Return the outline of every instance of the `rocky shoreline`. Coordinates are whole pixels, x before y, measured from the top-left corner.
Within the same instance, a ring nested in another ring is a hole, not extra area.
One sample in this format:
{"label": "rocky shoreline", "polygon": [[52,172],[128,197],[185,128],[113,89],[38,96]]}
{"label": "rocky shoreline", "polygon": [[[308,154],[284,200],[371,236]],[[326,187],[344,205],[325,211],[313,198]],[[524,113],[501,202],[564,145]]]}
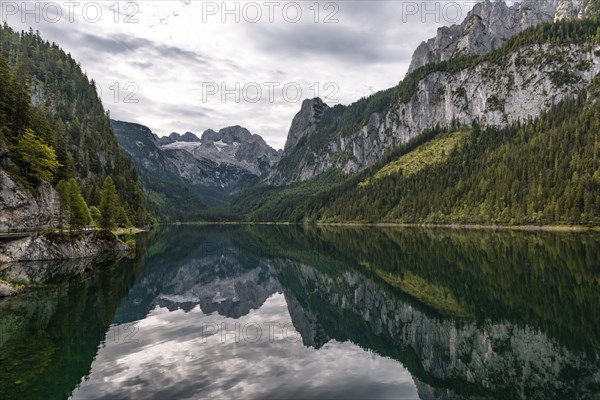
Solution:
{"label": "rocky shoreline", "polygon": [[[127,253],[131,250],[130,246],[120,240],[110,232],[96,232],[88,235],[80,233],[47,233],[0,243],[0,271],[3,265],[13,265],[17,263],[27,263],[43,261],[60,261],[92,259],[102,258],[107,254]],[[0,281],[0,298],[16,295],[21,290],[9,281]]]}
{"label": "rocky shoreline", "polygon": [[107,251],[114,252],[125,252],[130,250],[129,246],[114,237],[97,233],[89,235],[68,233],[64,234],[52,234],[42,234],[35,236],[23,238],[0,244],[0,263],[24,261],[59,260],[67,259],[90,258]]}

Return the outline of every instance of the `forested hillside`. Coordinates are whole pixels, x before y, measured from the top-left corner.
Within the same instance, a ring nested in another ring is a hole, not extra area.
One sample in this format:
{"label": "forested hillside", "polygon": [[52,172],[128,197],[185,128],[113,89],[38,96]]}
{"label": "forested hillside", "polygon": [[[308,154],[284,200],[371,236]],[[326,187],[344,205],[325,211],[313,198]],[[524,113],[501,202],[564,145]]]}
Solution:
{"label": "forested hillside", "polygon": [[[279,220],[299,221],[307,219],[331,222],[353,221],[372,222],[377,221],[411,223],[550,224],[600,224],[600,85],[600,81],[597,77],[588,90],[573,100],[566,100],[542,115],[537,120],[522,124],[517,123],[503,129],[493,128],[482,129],[476,124],[470,127],[431,130],[388,154],[380,163],[332,188],[323,184],[315,195],[313,181],[284,189],[273,189],[280,200],[237,203],[241,211],[246,211],[250,220],[269,220],[274,216]],[[311,196],[297,196],[304,191],[312,192]]]}
{"label": "forested hillside", "polygon": [[[55,186],[62,182],[61,201],[63,207],[69,208],[80,192],[88,206],[97,206],[115,214],[110,222],[142,224],[149,221],[145,197],[133,167],[119,146],[95,87],[95,83],[86,76],[77,62],[56,45],[43,40],[37,32],[15,32],[5,24],[0,30],[0,153],[2,169],[8,173],[11,179],[34,193],[39,185],[45,182]],[[103,186],[111,190],[113,185],[118,197],[117,204],[103,204],[102,196],[112,197],[102,191]],[[90,216],[84,215],[81,220],[90,223],[95,214],[99,220],[98,214],[93,208]],[[67,197],[65,187],[70,187],[73,193]],[[89,210],[83,209],[82,213],[87,214]]]}

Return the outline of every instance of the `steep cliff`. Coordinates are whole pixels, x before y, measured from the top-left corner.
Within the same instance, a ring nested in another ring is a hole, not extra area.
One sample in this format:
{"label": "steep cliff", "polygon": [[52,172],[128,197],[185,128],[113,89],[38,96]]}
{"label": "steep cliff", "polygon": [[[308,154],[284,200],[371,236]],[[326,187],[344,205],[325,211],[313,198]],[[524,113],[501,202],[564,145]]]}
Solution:
{"label": "steep cliff", "polygon": [[58,220],[59,207],[60,207],[58,194],[54,188],[48,183],[41,183],[36,190],[25,187],[22,183],[16,182],[4,171],[0,171],[0,227],[5,228],[37,228],[54,226]]}
{"label": "steep cliff", "polygon": [[[502,127],[517,121],[527,121],[566,98],[574,98],[588,85],[600,70],[600,48],[595,37],[596,22],[592,20],[552,22],[531,28],[507,41],[499,48],[484,55],[454,56],[449,60],[426,65],[407,75],[398,87],[382,92],[348,106],[338,106],[326,110],[314,130],[299,142],[294,142],[295,135],[291,135],[291,144],[273,173],[273,183],[282,184],[307,180],[331,169],[338,169],[348,173],[355,173],[378,161],[388,151],[418,136],[427,128],[470,125],[475,121],[482,126]],[[496,10],[508,10],[504,4],[492,3],[475,9],[488,10],[492,19]],[[490,47],[483,46],[481,52]]]}
{"label": "steep cliff", "polygon": [[448,60],[453,57],[461,55],[482,55],[498,48],[509,39],[526,29],[537,24],[554,20],[560,2],[562,7],[561,17],[565,17],[571,14],[570,0],[525,0],[510,7],[503,1],[494,1],[486,0],[475,4],[461,24],[439,28],[436,37],[423,42],[418,46],[413,55],[409,69],[409,73],[427,64]]}
{"label": "steep cliff", "polygon": [[288,134],[284,149],[286,152],[298,144],[299,141],[304,137],[316,131],[317,125],[326,109],[330,107],[319,98],[315,98],[313,99],[305,99],[302,104],[301,109],[295,116],[292,121]]}

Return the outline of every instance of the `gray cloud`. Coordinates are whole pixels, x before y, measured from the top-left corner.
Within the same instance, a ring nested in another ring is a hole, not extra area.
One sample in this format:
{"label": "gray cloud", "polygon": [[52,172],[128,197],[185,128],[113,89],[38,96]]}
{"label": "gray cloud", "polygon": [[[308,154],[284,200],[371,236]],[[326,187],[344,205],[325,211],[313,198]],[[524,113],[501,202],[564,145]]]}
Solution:
{"label": "gray cloud", "polygon": [[[16,29],[38,28],[45,39],[53,41],[72,54],[89,76],[102,86],[105,106],[120,119],[147,125],[160,134],[176,131],[197,131],[239,124],[262,136],[274,147],[283,147],[291,119],[300,107],[300,103],[287,103],[279,96],[273,104],[263,98],[257,103],[236,104],[230,100],[223,102],[212,99],[209,105],[202,103],[202,82],[221,82],[226,84],[275,81],[280,83],[297,82],[307,88],[317,81],[321,87],[328,82],[336,81],[340,89],[338,98],[344,105],[376,91],[391,87],[401,80],[408,66],[412,52],[420,42],[435,35],[436,27],[446,22],[423,21],[418,16],[404,22],[401,2],[356,0],[339,2],[338,24],[323,24],[322,20],[328,12],[321,10],[321,23],[314,23],[309,8],[314,2],[301,2],[304,13],[302,21],[294,25],[277,18],[276,23],[220,23],[217,16],[212,24],[202,23],[200,2],[181,0],[140,2],[139,24],[114,23],[113,15],[106,4],[105,19],[93,25],[80,19],[71,24],[64,18],[58,23],[23,23],[16,17],[7,22]],[[114,103],[110,87],[116,82],[136,82],[139,86],[139,104]],[[307,89],[302,98],[313,96]]]}
{"label": "gray cloud", "polygon": [[155,43],[147,39],[136,37],[132,37],[122,34],[117,34],[107,37],[103,37],[88,33],[79,33],[78,41],[82,46],[86,46],[92,50],[108,54],[124,55],[139,51],[150,52],[159,57],[176,58],[203,64],[207,63],[206,59],[198,53],[175,46],[169,46]]}

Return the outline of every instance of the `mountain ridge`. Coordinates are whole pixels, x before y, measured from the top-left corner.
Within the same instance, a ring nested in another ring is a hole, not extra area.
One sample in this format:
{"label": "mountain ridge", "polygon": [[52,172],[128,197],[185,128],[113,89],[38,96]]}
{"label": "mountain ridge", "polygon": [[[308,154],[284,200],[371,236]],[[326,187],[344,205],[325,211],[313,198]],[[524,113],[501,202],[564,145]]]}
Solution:
{"label": "mountain ridge", "polygon": [[[463,55],[451,57],[445,61],[429,63],[411,72],[394,88],[385,90],[346,106],[339,105],[326,109],[319,121],[312,126],[312,132],[286,145],[286,151],[273,172],[271,182],[276,185],[285,185],[300,181],[305,181],[331,169],[339,169],[348,174],[359,172],[381,159],[386,152],[421,134],[424,130],[438,125],[447,127],[454,121],[469,126],[475,119],[483,126],[503,126],[517,120],[525,121],[538,115],[566,97],[575,97],[598,72],[599,59],[595,48],[590,48],[591,39],[580,43],[563,32],[574,30],[585,30],[584,36],[589,38],[595,36],[593,20],[587,19],[581,24],[575,24],[579,19],[557,18],[557,22],[546,22],[532,26],[504,41],[500,47],[482,55]],[[487,5],[493,9],[507,9],[505,4],[486,2],[472,12]],[[558,2],[546,1],[555,10]],[[594,4],[586,2],[586,10]]]}
{"label": "mountain ridge", "polygon": [[[202,214],[206,208],[221,208],[226,206],[231,195],[256,184],[267,176],[281,153],[273,149],[259,136],[238,125],[224,128],[217,132],[207,129],[200,138],[190,132],[183,135],[172,133],[167,139],[158,137],[148,128],[140,124],[111,120],[120,143],[136,165],[146,190],[154,195],[156,207],[168,210],[168,214],[175,219],[186,220]],[[189,214],[183,211],[175,211],[179,207],[197,211]],[[160,181],[163,185],[156,185],[155,181]],[[159,200],[157,196],[168,196]],[[183,200],[187,206],[180,205]],[[164,185],[170,188],[166,191]]]}

